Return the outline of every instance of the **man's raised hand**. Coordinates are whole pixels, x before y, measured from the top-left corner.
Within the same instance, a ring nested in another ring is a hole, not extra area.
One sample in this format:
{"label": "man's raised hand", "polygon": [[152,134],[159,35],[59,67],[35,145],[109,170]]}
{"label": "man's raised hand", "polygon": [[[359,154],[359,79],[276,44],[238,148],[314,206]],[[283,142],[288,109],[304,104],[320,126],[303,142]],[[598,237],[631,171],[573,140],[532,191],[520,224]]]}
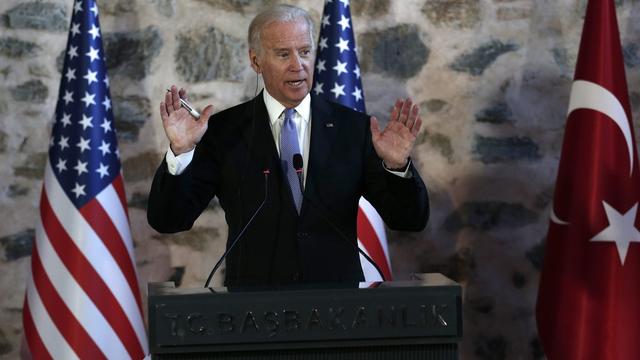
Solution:
{"label": "man's raised hand", "polygon": [[201,113],[199,120],[193,117],[188,110],[181,106],[180,98],[187,100],[187,92],[182,88],[178,90],[175,85],[171,85],[170,91],[166,92],[164,101],[160,102],[160,112],[165,132],[170,142],[171,151],[176,155],[185,153],[194,149],[206,131],[208,126],[208,121],[214,109],[213,105],[206,106]]}
{"label": "man's raised hand", "polygon": [[408,162],[409,157],[415,143],[416,137],[422,124],[422,120],[419,115],[420,111],[420,107],[413,104],[411,99],[404,100],[398,99],[393,108],[389,122],[384,130],[380,131],[378,120],[373,115],[371,118],[371,126],[372,140],[375,151],[382,160],[387,168],[392,169],[400,169],[405,167]]}

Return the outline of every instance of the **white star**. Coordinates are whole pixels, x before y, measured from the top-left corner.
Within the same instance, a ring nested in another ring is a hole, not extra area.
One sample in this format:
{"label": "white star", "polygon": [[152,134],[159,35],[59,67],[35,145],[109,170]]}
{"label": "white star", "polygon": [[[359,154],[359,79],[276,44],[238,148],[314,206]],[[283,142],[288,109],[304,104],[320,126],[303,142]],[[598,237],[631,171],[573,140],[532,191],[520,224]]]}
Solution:
{"label": "white star", "polygon": [[78,185],[80,184],[76,182],[74,189],[71,190],[71,193],[72,191],[75,195],[77,199],[78,198],[83,195],[86,195],[85,190],[84,192],[85,185]]}
{"label": "white star", "polygon": [[77,1],[74,6],[74,14],[79,11],[82,11],[82,1]]}
{"label": "white star", "polygon": [[87,69],[87,73],[82,77],[88,81],[88,85],[91,85],[92,82],[97,82],[97,77],[98,71],[94,72],[89,69]]}
{"label": "white star", "polygon": [[96,37],[100,37],[99,28],[94,25],[96,24],[92,24],[92,28],[87,32],[90,34],[91,34],[93,40],[95,40]]}
{"label": "white star", "polygon": [[94,3],[93,7],[90,8],[90,11],[93,12],[96,17],[98,14],[98,9],[96,4]]}
{"label": "white star", "polygon": [[60,140],[58,143],[58,144],[60,147],[61,151],[62,151],[67,147],[69,147],[68,142],[69,138],[64,136],[61,136]]}
{"label": "white star", "polygon": [[105,99],[102,103],[105,108],[106,112],[107,111],[111,108],[111,102],[109,98],[110,97],[105,97]]}
{"label": "white star", "polygon": [[326,70],[325,65],[325,60],[318,60],[318,62],[316,66],[316,69],[319,75],[321,72]]}
{"label": "white star", "polygon": [[592,238],[591,241],[611,242],[615,242],[622,266],[623,265],[631,242],[640,242],[640,233],[635,226],[635,222],[638,205],[636,202],[624,215],[620,213],[614,208],[604,201],[602,202],[608,219],[609,226]]}
{"label": "white star", "polygon": [[356,102],[362,99],[362,94],[361,89],[359,89],[356,85],[355,90],[352,94],[355,98],[355,100]]}
{"label": "white star", "polygon": [[76,175],[80,176],[83,173],[88,172],[87,168],[88,162],[83,162],[79,160],[78,160],[77,164],[74,168],[77,172],[78,174]]}
{"label": "white star", "polygon": [[109,148],[110,144],[105,142],[106,141],[102,140],[102,144],[101,145],[98,149],[101,151],[103,156],[107,154],[107,153],[111,153],[110,149]]}
{"label": "white star", "polygon": [[60,158],[57,163],[56,168],[57,168],[59,173],[62,173],[62,171],[67,170],[66,164],[66,160],[63,160]]}
{"label": "white star", "polygon": [[343,3],[343,5],[345,8],[349,6],[349,0],[340,0],[341,3]]}
{"label": "white star", "polygon": [[353,72],[359,80],[360,76],[360,70],[358,65],[356,65],[354,70],[353,71]]}
{"label": "white star", "polygon": [[102,127],[104,130],[105,135],[108,131],[111,131],[111,122],[110,122],[105,117],[101,125],[99,126]]}
{"label": "white star", "polygon": [[94,48],[91,45],[89,53],[84,54],[89,57],[90,57],[90,63],[94,61],[95,60],[99,59],[99,55],[98,54],[99,50]]}
{"label": "white star", "polygon": [[328,48],[328,47],[327,43],[328,39],[327,37],[321,37],[318,45],[321,51],[326,48]]}
{"label": "white star", "polygon": [[349,21],[348,17],[347,19],[344,15],[341,15],[341,20],[337,23],[342,27],[342,31],[346,30],[345,29],[350,27]]}
{"label": "white star", "polygon": [[88,117],[84,114],[82,114],[82,120],[78,123],[81,124],[83,126],[83,130],[86,130],[87,127],[93,127],[92,122],[92,117]]}
{"label": "white star", "polygon": [[62,118],[60,120],[63,126],[63,128],[66,128],[66,126],[71,124],[70,117],[71,119],[71,115],[66,113],[64,113]]}
{"label": "white star", "polygon": [[77,49],[78,49],[77,46],[70,46],[68,51],[67,54],[68,55],[70,60],[78,56]]}
{"label": "white star", "polygon": [[331,15],[325,15],[327,16],[323,16],[321,26],[323,29],[326,26],[330,26],[330,20],[329,22],[330,16]]}
{"label": "white star", "polygon": [[347,62],[342,63],[340,60],[337,60],[337,64],[331,69],[336,70],[337,74],[337,76],[340,76],[341,73],[347,73],[346,66],[347,66]]}
{"label": "white star", "polygon": [[314,88],[314,91],[316,95],[318,95],[322,93],[324,93],[323,88],[323,83],[317,82]]}
{"label": "white star", "polygon": [[344,89],[345,85],[340,85],[336,82],[333,89],[332,88],[331,92],[334,93],[336,99],[341,95],[345,95]]}
{"label": "white star", "polygon": [[105,78],[103,80],[104,83],[107,88],[109,87],[109,79],[107,75],[105,75]]}
{"label": "white star", "polygon": [[100,175],[101,180],[104,176],[108,176],[109,175],[108,170],[108,165],[106,166],[101,163],[100,162],[100,166],[97,170],[96,168],[96,172],[100,174]]}
{"label": "white star", "polygon": [[84,150],[89,150],[91,149],[89,145],[89,143],[91,139],[85,139],[81,137],[80,140],[80,142],[75,145],[80,148],[80,150],[81,154]]}
{"label": "white star", "polygon": [[63,97],[63,101],[65,102],[65,106],[66,105],[71,102],[73,102],[73,93],[66,90],[65,91],[65,95]]}
{"label": "white star", "polygon": [[72,23],[72,26],[70,30],[72,34],[72,38],[76,35],[81,33],[80,28],[80,24],[78,23]]}
{"label": "white star", "polygon": [[75,69],[69,68],[68,69],[66,74],[65,75],[66,80],[67,78],[67,82],[69,82],[74,79],[76,79],[75,73]]}
{"label": "white star", "polygon": [[85,96],[80,100],[85,103],[85,107],[87,107],[90,105],[94,105],[96,104],[94,98],[95,98],[95,94],[90,94],[89,92],[85,92]]}
{"label": "white star", "polygon": [[349,50],[348,46],[349,40],[346,40],[341,37],[340,38],[339,43],[338,43],[334,46],[337,47],[340,49],[340,53],[344,52],[342,51],[347,51]]}

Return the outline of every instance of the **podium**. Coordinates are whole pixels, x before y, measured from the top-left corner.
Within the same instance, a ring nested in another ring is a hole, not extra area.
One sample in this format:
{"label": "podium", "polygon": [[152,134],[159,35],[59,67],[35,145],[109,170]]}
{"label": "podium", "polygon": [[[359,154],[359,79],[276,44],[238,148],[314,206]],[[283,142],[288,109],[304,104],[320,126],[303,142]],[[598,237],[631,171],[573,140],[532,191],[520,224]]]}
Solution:
{"label": "podium", "polygon": [[383,282],[327,285],[303,285],[262,288],[176,288],[172,282],[148,284],[149,343],[152,359],[345,359],[381,360],[392,359],[458,359],[458,344],[462,335],[461,288],[458,284],[440,274],[417,274],[412,280]]}

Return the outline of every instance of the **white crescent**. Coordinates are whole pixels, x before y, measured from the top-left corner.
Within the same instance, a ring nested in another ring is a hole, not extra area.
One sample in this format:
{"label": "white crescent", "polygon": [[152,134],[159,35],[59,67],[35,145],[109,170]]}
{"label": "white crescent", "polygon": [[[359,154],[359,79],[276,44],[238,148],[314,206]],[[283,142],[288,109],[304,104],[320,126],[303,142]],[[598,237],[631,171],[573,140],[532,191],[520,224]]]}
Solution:
{"label": "white crescent", "polygon": [[573,111],[579,109],[589,109],[597,111],[609,117],[620,129],[626,141],[629,155],[629,176],[631,177],[633,171],[634,149],[629,122],[624,108],[619,100],[610,91],[603,87],[592,82],[581,80],[577,80],[573,82],[567,116]]}
{"label": "white crescent", "polygon": [[[632,177],[634,156],[634,149],[630,126],[627,115],[620,101],[607,89],[595,83],[583,80],[575,80],[572,86],[567,117],[575,110],[580,109],[589,109],[597,111],[605,115],[613,121],[618,126],[624,137],[627,145],[629,156],[629,176]],[[552,204],[550,216],[551,221],[560,225],[568,225],[569,223],[557,217]]]}

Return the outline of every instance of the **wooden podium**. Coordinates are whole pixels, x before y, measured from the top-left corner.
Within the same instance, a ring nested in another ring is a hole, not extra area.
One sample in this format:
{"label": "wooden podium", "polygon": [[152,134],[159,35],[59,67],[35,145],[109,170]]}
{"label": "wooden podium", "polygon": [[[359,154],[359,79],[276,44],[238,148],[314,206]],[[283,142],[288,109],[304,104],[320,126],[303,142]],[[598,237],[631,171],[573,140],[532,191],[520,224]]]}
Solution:
{"label": "wooden podium", "polygon": [[150,352],[154,359],[362,359],[370,360],[395,359],[458,359],[458,344],[462,335],[461,290],[459,285],[440,274],[418,274],[414,280],[371,283],[255,288],[205,288],[185,289],[175,288],[173,283],[150,283],[148,290]]}

